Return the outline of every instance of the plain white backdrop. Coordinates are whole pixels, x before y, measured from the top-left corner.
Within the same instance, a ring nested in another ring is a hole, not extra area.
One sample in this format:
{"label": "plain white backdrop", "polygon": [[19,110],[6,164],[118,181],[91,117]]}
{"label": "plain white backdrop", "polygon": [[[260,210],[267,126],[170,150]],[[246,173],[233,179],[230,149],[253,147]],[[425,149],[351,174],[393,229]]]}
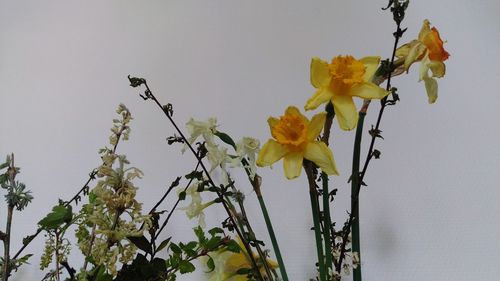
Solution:
{"label": "plain white backdrop", "polygon": [[[327,60],[339,54],[389,56],[392,49],[394,25],[390,14],[380,9],[389,1],[218,1],[0,1],[0,158],[13,151],[22,172],[17,177],[32,190],[35,200],[25,211],[14,215],[13,252],[20,248],[22,237],[35,231],[37,223],[60,198],[69,199],[86,181],[88,173],[101,162],[96,150],[106,145],[115,109],[119,103],[126,103],[133,115],[131,140],[119,146],[119,152],[127,154],[133,165],[143,170],[146,176],[136,184],[140,187],[138,196],[147,212],[175,176],[187,173],[195,163],[189,154],[181,155],[178,147],[166,145],[165,138],[175,132],[156,107],[138,97],[138,91],[129,87],[126,77],[130,74],[146,78],[159,101],[174,104],[174,118],[182,125],[191,117],[201,119],[216,116],[221,128],[235,137],[252,136],[264,142],[269,138],[267,117],[280,115],[288,105],[302,106],[315,90],[309,83],[309,61],[315,55]],[[500,274],[499,142],[500,138],[499,90],[500,5],[498,1],[422,0],[411,2],[403,26],[408,28],[402,43],[417,37],[423,20],[427,18],[438,28],[450,54],[445,78],[439,81],[439,97],[436,104],[429,105],[415,67],[409,73],[394,80],[393,85],[399,89],[401,103],[387,109],[381,127],[385,139],[376,143],[383,156],[371,164],[366,177],[368,187],[361,193],[361,216],[363,271],[365,280],[442,280],[446,281],[497,280]],[[264,181],[263,188],[291,280],[307,280],[313,276],[315,256],[306,179],[305,175],[293,181],[285,180],[280,163],[272,169],[259,169]],[[349,173],[354,132],[341,132],[335,124],[331,146],[342,176],[333,179],[333,186],[339,189],[333,215],[340,222],[345,218],[349,200]],[[38,237],[25,252],[35,254],[30,260],[31,264],[16,274],[12,280],[41,280],[44,274],[37,269],[44,237]],[[260,237],[270,245],[255,197],[243,177],[236,177],[246,194],[251,219]],[[178,242],[191,235],[195,221],[189,221],[179,210],[166,234]],[[215,226],[225,215],[214,207],[207,213],[209,226]],[[374,103],[365,122],[365,132],[374,121],[378,107]],[[205,280],[202,268],[180,280]],[[69,261],[74,267],[82,263],[76,247]],[[4,230],[6,206],[0,203],[0,229]],[[364,137],[364,154],[369,145]]]}

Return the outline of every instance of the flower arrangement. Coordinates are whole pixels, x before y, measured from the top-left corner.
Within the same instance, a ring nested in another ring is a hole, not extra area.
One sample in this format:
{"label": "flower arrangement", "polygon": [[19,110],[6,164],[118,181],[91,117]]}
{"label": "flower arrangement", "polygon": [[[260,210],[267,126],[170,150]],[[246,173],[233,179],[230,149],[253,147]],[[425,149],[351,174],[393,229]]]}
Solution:
{"label": "flower arrangement", "polygon": [[[98,151],[103,163],[92,171],[81,189],[69,201],[59,200],[50,213],[41,218],[36,233],[24,237],[22,248],[15,252],[10,249],[11,227],[14,211],[22,211],[34,198],[24,184],[16,180],[20,170],[11,153],[0,166],[0,183],[6,194],[7,212],[7,227],[0,234],[4,247],[4,255],[1,261],[2,281],[8,281],[21,266],[26,266],[33,255],[23,254],[31,242],[42,234],[46,237],[45,248],[40,261],[40,269],[48,271],[43,280],[149,281],[174,280],[181,274],[187,274],[201,267],[210,281],[239,280],[290,280],[280,251],[279,242],[261,188],[266,183],[257,170],[283,161],[284,177],[290,180],[300,177],[303,169],[307,178],[317,259],[308,266],[316,267],[317,273],[311,280],[327,281],[340,280],[351,273],[354,281],[362,280],[362,259],[359,224],[359,195],[364,185],[364,177],[371,161],[380,157],[381,153],[375,147],[376,140],[382,138],[380,126],[384,110],[400,101],[398,91],[392,84],[394,78],[409,72],[414,64],[419,61],[419,80],[424,82],[429,104],[436,102],[438,95],[437,79],[445,75],[445,62],[449,57],[438,30],[425,20],[417,38],[400,46],[399,42],[406,30],[401,27],[409,1],[391,0],[385,9],[390,11],[396,24],[392,57],[384,60],[377,56],[356,57],[349,55],[336,55],[329,62],[317,57],[312,58],[310,67],[311,97],[303,104],[304,112],[294,104],[287,106],[282,116],[268,118],[270,137],[261,147],[259,140],[246,136],[237,141],[229,134],[221,130],[215,118],[204,121],[189,119],[184,130],[173,120],[173,105],[160,103],[144,78],[128,77],[131,87],[144,90],[139,94],[143,100],[153,102],[178,133],[167,139],[169,145],[178,145],[182,153],[193,154],[195,161],[194,169],[174,180],[162,196],[149,211],[143,211],[143,204],[135,198],[140,191],[134,183],[143,176],[141,169],[131,166],[125,155],[117,153],[119,144],[130,138],[132,114],[122,103],[117,109],[118,119],[113,119],[109,144]],[[268,232],[255,233],[245,207],[245,198],[231,174],[236,168],[244,171],[258,201]],[[340,174],[348,175],[351,186],[351,207],[348,218],[339,229],[331,217],[336,190],[331,188],[329,182]],[[331,145],[332,123],[337,121],[342,133],[349,134],[355,131],[351,172],[338,171]],[[197,220],[193,240],[163,235],[175,210],[184,211],[188,218]],[[369,130],[370,144],[365,161],[361,162],[361,142],[365,117],[373,99],[381,102],[376,124]],[[217,227],[207,227],[205,211],[212,208],[223,208],[227,217]],[[86,259],[81,266],[72,265],[68,259],[73,244]],[[166,208],[160,207],[168,196],[176,198],[176,203]],[[362,99],[362,107],[357,110],[354,97]],[[272,245],[264,245],[262,237],[268,235]],[[309,119],[306,114],[309,110],[313,112]],[[72,230],[75,238],[70,238]]]}

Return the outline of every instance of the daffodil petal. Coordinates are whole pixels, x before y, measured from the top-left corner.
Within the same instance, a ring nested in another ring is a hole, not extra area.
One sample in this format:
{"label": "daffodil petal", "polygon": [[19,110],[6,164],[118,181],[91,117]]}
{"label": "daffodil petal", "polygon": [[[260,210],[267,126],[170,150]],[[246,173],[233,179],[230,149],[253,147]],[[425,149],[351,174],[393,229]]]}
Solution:
{"label": "daffodil petal", "polygon": [[422,27],[419,33],[418,38],[419,41],[423,42],[424,39],[431,30],[430,25],[430,23],[428,19],[425,19],[423,23]]}
{"label": "daffodil petal", "polygon": [[284,156],[284,162],[283,160],[285,176],[289,179],[293,179],[298,177],[301,173],[302,166],[303,160],[303,152],[290,152]]}
{"label": "daffodil petal", "polygon": [[423,44],[417,41],[416,41],[410,49],[408,54],[405,59],[404,66],[406,71],[408,71],[410,66],[415,62],[419,60],[425,52],[426,48]]}
{"label": "daffodil petal", "polygon": [[408,43],[407,43],[403,45],[396,49],[395,56],[399,58],[404,57],[406,57],[409,53],[410,48],[411,50],[412,44],[413,42],[417,40],[413,40],[412,42]]}
{"label": "daffodil petal", "polygon": [[[237,274],[239,275],[235,275],[232,280],[235,281],[247,281],[248,279],[247,274]],[[250,267],[249,265],[248,267]]]}
{"label": "daffodil petal", "polygon": [[329,175],[338,175],[338,173],[333,156],[332,152],[327,146],[324,142],[316,141],[318,142],[310,143],[308,144],[305,151],[304,158],[309,160],[315,163],[319,167],[320,167],[322,171]]}
{"label": "daffodil petal", "polygon": [[376,56],[372,56],[368,57],[364,57],[359,60],[364,64],[365,68],[365,72],[363,76],[363,80],[369,82],[371,82],[371,80],[377,69],[380,61],[380,57]]}
{"label": "daffodil petal", "polygon": [[358,113],[355,105],[353,101],[351,96],[346,96],[336,95],[333,99],[333,103],[335,112],[340,128],[344,130],[352,130],[356,126],[358,119]]}
{"label": "daffodil petal", "polygon": [[425,80],[424,79],[424,78],[429,77],[428,70],[429,72],[430,66],[430,61],[428,57],[429,56],[425,56],[425,57],[422,61],[420,65],[419,72],[419,81]]}
{"label": "daffodil petal", "polygon": [[433,104],[437,99],[438,93],[438,85],[436,79],[435,79],[431,77],[424,77],[423,80],[425,84],[426,91],[428,96],[428,100],[429,104]]}
{"label": "daffodil petal", "polygon": [[235,253],[230,256],[226,261],[225,266],[225,268],[229,270],[231,273],[236,272],[240,269],[243,268],[250,266],[245,253],[244,254],[242,249],[239,253]]}
{"label": "daffodil petal", "polygon": [[256,165],[260,167],[268,166],[271,165],[279,160],[284,157],[284,156],[287,152],[287,151],[286,147],[280,144],[274,140],[273,139],[269,139],[264,145],[260,151],[258,157],[256,161]]}
{"label": "daffodil petal", "polygon": [[313,116],[308,126],[307,133],[307,137],[308,141],[313,141],[318,137],[322,130],[323,129],[326,118],[326,112],[322,112]]}
{"label": "daffodil petal", "polygon": [[272,134],[273,127],[279,122],[279,119],[278,119],[274,117],[269,117],[267,121]]}
{"label": "daffodil petal", "polygon": [[445,75],[446,68],[444,63],[440,61],[430,61],[429,66],[430,69],[433,77],[441,78],[442,77]]}
{"label": "daffodil petal", "polygon": [[311,110],[316,109],[319,105],[328,101],[332,99],[332,94],[328,89],[327,87],[323,87],[319,89],[318,89],[314,95],[309,99],[307,101],[305,106],[304,107],[305,110]]}
{"label": "daffodil petal", "polygon": [[360,83],[356,85],[351,88],[349,93],[350,95],[366,99],[381,99],[389,94],[389,92],[382,88],[372,83],[365,82],[367,83]]}
{"label": "daffodil petal", "polygon": [[303,122],[307,124],[309,121],[306,116],[303,115],[297,107],[293,106],[289,106],[285,111],[285,115],[292,115],[299,116],[302,120]]}
{"label": "daffodil petal", "polygon": [[310,76],[311,84],[316,88],[320,88],[321,86],[325,86],[329,84],[330,78],[328,63],[324,61],[317,57],[313,57],[311,61],[310,72]]}

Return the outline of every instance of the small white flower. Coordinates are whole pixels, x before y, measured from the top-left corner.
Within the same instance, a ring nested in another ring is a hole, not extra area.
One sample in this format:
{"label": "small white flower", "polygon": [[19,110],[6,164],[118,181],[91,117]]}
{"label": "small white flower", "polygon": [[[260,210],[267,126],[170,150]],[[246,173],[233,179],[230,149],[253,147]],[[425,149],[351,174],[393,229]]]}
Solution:
{"label": "small white flower", "polygon": [[236,144],[237,150],[237,157],[232,159],[233,165],[237,166],[241,165],[241,161],[246,155],[248,163],[244,168],[248,168],[252,179],[255,175],[256,171],[256,155],[259,151],[260,147],[260,141],[254,138],[248,137],[244,137]]}
{"label": "small white flower", "polygon": [[[198,218],[198,225],[203,228],[206,228],[204,209],[215,203],[212,201],[206,203],[202,203],[202,198],[199,192],[197,190],[198,184],[197,182],[186,189],[186,198],[191,196],[191,201],[189,205],[185,207],[178,209],[184,211],[189,219]],[[177,191],[180,193],[182,190]]]}
{"label": "small white flower", "polygon": [[227,148],[221,148],[220,149],[218,145],[206,145],[207,153],[207,158],[211,165],[210,172],[211,172],[217,168],[217,167],[221,167],[221,169],[225,172],[227,172],[225,166],[226,163],[230,162],[230,158],[228,154],[227,153]]}
{"label": "small white flower", "polygon": [[214,134],[216,131],[217,122],[216,118],[209,118],[206,122],[194,120],[193,118],[189,118],[191,119],[186,123],[186,127],[190,135],[188,139],[189,144],[193,144],[201,135],[205,142],[209,145],[215,145],[214,140]]}

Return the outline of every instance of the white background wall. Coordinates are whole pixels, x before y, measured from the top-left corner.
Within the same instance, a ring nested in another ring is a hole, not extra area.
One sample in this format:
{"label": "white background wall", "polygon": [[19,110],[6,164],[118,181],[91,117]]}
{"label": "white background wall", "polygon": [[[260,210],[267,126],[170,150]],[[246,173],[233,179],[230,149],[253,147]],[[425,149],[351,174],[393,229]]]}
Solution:
{"label": "white background wall", "polygon": [[[312,55],[328,59],[339,54],[390,56],[394,26],[390,14],[380,10],[388,1],[184,1],[4,1],[0,1],[0,157],[15,151],[16,163],[23,168],[18,179],[26,183],[36,198],[24,213],[15,213],[13,252],[19,248],[22,237],[36,229],[36,224],[60,198],[68,199],[81,187],[90,171],[100,163],[97,150],[106,144],[115,108],[121,101],[129,107],[134,117],[131,141],[119,146],[119,152],[126,153],[133,164],[145,172],[138,195],[147,211],[175,176],[186,173],[193,165],[192,157],[166,145],[165,137],[173,134],[173,130],[152,103],[142,101],[125,77],[129,74],[145,77],[160,101],[174,103],[175,119],[182,125],[190,116],[201,119],[216,115],[221,129],[237,137],[248,135],[265,141],[269,136],[266,120],[270,115],[279,116],[288,105],[302,106],[314,91],[309,82],[309,63]],[[497,280],[500,273],[499,146],[499,24],[500,5],[497,0],[412,1],[404,25],[409,28],[402,42],[415,38],[424,19],[428,18],[440,31],[450,55],[445,78],[439,81],[439,98],[436,104],[428,106],[423,84],[418,82],[416,67],[407,75],[393,80],[400,92],[401,103],[387,110],[381,127],[385,140],[376,143],[383,157],[371,164],[366,179],[369,186],[362,193],[361,217],[364,280]],[[291,280],[307,280],[314,275],[313,263],[315,256],[305,175],[294,181],[285,181],[280,164],[258,172],[264,177],[263,189],[280,242]],[[341,132],[335,126],[332,146],[341,174],[332,184],[339,189],[334,217],[343,220],[348,206],[348,179],[354,132]],[[13,280],[40,280],[43,274],[37,270],[43,240],[40,236],[26,251],[36,254],[31,260],[32,265],[18,273]],[[252,220],[261,238],[269,241],[254,196],[246,182],[241,177],[239,183],[246,191]],[[190,234],[194,225],[179,212],[166,234],[179,240]],[[211,210],[209,225],[224,217],[221,210]],[[367,129],[374,121],[376,111],[374,106],[365,120]],[[0,224],[4,230],[6,207],[0,207]],[[201,275],[192,274],[182,280],[205,280]],[[82,257],[74,254],[69,261],[76,266]]]}

